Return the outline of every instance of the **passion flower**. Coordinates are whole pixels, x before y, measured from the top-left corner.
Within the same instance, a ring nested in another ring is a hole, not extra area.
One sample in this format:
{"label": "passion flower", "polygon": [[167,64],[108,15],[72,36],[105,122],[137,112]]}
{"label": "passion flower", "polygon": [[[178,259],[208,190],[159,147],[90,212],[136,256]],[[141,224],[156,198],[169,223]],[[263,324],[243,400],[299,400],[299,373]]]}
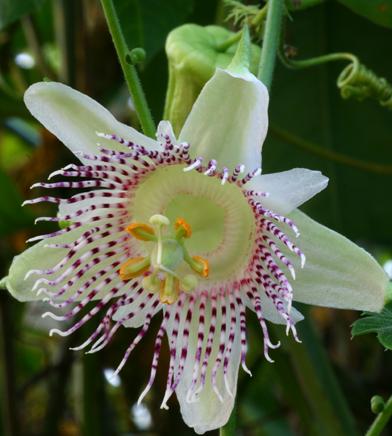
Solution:
{"label": "passion flower", "polygon": [[24,203],[52,202],[59,206],[58,216],[40,218],[39,221],[67,222],[67,227],[30,239],[39,242],[14,259],[6,283],[10,292],[21,301],[42,299],[55,308],[64,309],[62,314],[47,312],[43,315],[66,322],[83,313],[69,328],[51,330],[50,334],[70,335],[94,317],[101,317],[97,327],[79,348],[93,354],[105,347],[120,327],[140,327],[118,367],[117,372],[122,368],[132,351],[148,330],[152,318],[161,312],[162,319],[156,338],[149,381],[139,400],[147,394],[154,381],[163,339],[167,335],[170,349],[170,359],[166,390],[162,404],[165,409],[172,394],[176,392],[185,422],[199,433],[223,426],[230,415],[235,398],[239,364],[248,372],[245,361],[247,347],[245,312],[247,307],[256,313],[261,326],[265,357],[271,361],[270,349],[279,346],[270,340],[266,321],[284,324],[297,340],[295,323],[303,318],[292,306],[293,301],[376,312],[383,307],[387,277],[370,255],[340,235],[316,223],[295,209],[327,186],[327,178],[317,171],[298,169],[267,175],[261,175],[261,149],[267,130],[268,93],[264,85],[247,70],[218,70],[202,90],[177,140],[167,120],[160,122],[156,141],[119,122],[104,108],[87,96],[59,83],[37,83],[26,91],[25,101],[30,112],[64,143],[81,161],[80,165],[71,164],[51,175],[77,179],[34,184],[39,189],[80,189],[84,191],[67,198],[44,195]]}

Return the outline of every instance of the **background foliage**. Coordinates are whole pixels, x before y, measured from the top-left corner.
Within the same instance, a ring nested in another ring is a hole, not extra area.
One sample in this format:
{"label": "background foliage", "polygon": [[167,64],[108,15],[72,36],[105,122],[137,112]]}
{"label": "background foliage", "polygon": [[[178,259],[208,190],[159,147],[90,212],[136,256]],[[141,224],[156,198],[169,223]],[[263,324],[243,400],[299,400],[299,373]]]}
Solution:
{"label": "background foliage", "polygon": [[[33,228],[33,214],[49,215],[48,205],[29,211],[20,208],[21,199],[29,196],[28,186],[44,177],[53,170],[74,160],[70,153],[30,117],[23,104],[22,95],[28,85],[45,77],[62,81],[96,98],[126,122],[136,124],[136,116],[127,104],[128,97],[99,3],[95,0],[0,0],[0,277],[6,274],[11,258],[25,248],[25,239],[44,230]],[[175,399],[169,412],[159,410],[167,367],[161,364],[158,381],[144,409],[135,409],[134,404],[147,379],[154,338],[151,334],[122,371],[118,386],[108,383],[105,373],[117,364],[133,332],[123,329],[109,348],[97,355],[87,356],[67,350],[78,338],[66,340],[47,337],[48,323],[41,319],[42,308],[39,304],[22,306],[0,291],[1,334],[0,367],[1,428],[6,435],[58,435],[193,434],[182,422]],[[392,114],[372,101],[359,102],[342,100],[335,83],[344,62],[298,71],[278,67],[271,94],[271,127],[264,150],[264,168],[266,172],[289,169],[296,166],[322,170],[331,180],[329,188],[306,205],[306,213],[367,247],[383,264],[392,258],[391,241]],[[265,362],[262,356],[259,333],[251,316],[249,361],[254,377],[240,376],[237,415],[238,433],[246,435],[345,435],[362,433],[373,419],[369,404],[372,394],[390,395],[392,383],[392,357],[370,335],[350,340],[350,326],[359,314],[346,311],[313,308],[300,328],[302,346],[286,339],[281,350],[274,352],[275,365]],[[392,45],[392,1],[332,1],[306,8],[317,1],[292,0],[287,2],[290,18],[286,21],[285,43],[295,47],[300,59],[335,51],[353,52],[371,69],[392,80],[390,49]],[[214,0],[117,0],[115,4],[130,48],[142,46],[148,55],[141,69],[141,78],[156,121],[161,119],[167,82],[167,63],[164,52],[165,38],[171,29],[185,22],[225,25],[223,3]],[[358,331],[378,331],[379,323],[364,317]],[[283,336],[278,327],[273,333]]]}

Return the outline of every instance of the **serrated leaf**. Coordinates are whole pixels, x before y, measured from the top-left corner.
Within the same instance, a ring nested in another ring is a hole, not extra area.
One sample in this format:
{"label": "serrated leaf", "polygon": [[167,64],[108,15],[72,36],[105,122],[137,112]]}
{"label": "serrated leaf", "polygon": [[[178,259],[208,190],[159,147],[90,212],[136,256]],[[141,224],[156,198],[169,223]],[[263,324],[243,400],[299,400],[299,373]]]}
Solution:
{"label": "serrated leaf", "polygon": [[355,336],[371,333],[376,333],[379,341],[385,348],[392,349],[392,302],[389,302],[380,313],[364,313],[362,317],[355,322],[352,327],[352,335]]}

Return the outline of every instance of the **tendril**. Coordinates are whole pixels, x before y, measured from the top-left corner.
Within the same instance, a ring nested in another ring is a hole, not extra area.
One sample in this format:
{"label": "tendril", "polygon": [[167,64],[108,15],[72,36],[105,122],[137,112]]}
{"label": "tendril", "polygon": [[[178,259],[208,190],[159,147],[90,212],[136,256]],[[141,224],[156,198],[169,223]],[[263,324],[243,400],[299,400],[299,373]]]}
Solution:
{"label": "tendril", "polygon": [[291,47],[285,46],[280,53],[280,59],[287,68],[300,69],[335,61],[348,61],[350,62],[342,71],[338,77],[337,84],[343,99],[348,99],[353,98],[360,101],[371,98],[379,102],[381,106],[392,109],[392,86],[385,78],[381,77],[361,63],[357,57],[350,53],[333,53],[304,60],[300,60],[292,59],[291,56],[296,54]]}
{"label": "tendril", "polygon": [[392,85],[384,78],[379,76],[364,65],[357,62],[353,62],[345,67],[337,79],[337,85],[340,89],[341,96],[345,99],[353,98],[362,101],[368,98],[372,98],[378,101],[380,105],[389,109],[392,109]]}

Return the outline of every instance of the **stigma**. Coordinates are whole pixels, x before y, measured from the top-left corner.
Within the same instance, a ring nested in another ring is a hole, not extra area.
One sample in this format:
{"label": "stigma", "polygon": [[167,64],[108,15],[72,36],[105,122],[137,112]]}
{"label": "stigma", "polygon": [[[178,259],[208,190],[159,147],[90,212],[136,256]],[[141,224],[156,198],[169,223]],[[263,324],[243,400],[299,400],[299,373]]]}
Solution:
{"label": "stigma", "polygon": [[[209,261],[200,256],[191,256],[187,250],[185,240],[192,237],[192,228],[182,217],[177,218],[172,228],[169,219],[163,215],[157,214],[150,217],[149,224],[137,222],[129,224],[124,230],[133,237],[148,244],[149,255],[130,258],[120,266],[119,275],[123,281],[128,281],[134,278],[143,276],[142,284],[145,289],[151,292],[158,293],[161,303],[170,305],[176,302],[181,292],[192,292],[198,284],[198,276],[205,279],[209,276]],[[184,274],[184,264],[189,270],[189,274]]]}

